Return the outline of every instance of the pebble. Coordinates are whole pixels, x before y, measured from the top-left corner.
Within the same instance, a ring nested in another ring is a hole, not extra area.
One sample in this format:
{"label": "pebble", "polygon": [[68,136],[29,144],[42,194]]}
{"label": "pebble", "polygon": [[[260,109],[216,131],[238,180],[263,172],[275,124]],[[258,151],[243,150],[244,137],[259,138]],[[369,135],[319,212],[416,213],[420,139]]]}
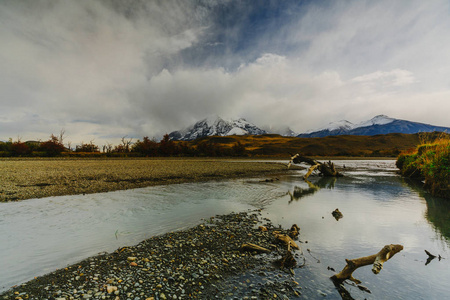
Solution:
{"label": "pebble", "polygon": [[[270,245],[276,243],[271,233],[274,229],[270,223],[266,224],[268,232],[262,232],[254,225],[258,223],[258,213],[233,213],[206,220],[207,224],[184,230],[153,237],[135,246],[121,248],[110,254],[102,254],[49,274],[27,284],[24,290],[30,299],[47,299],[57,296],[62,299],[125,299],[136,300],[175,299],[189,299],[194,298],[207,299],[229,297],[240,299],[258,299],[258,294],[263,299],[284,295],[293,296],[299,295],[295,290],[287,289],[285,285],[298,286],[291,281],[283,281],[287,275],[281,271],[273,272],[272,263],[267,259],[268,254],[255,255],[237,250],[242,243],[254,243],[270,249],[277,249]],[[229,288],[222,283],[249,270],[250,272],[245,279],[236,281]],[[20,292],[18,287],[0,295],[7,298],[15,292]]]}

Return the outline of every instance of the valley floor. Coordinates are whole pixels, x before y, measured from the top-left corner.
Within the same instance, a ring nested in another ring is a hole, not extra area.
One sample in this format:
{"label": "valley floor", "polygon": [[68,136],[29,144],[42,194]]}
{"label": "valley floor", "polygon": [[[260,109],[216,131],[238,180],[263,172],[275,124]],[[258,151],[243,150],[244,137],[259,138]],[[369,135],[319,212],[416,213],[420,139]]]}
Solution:
{"label": "valley floor", "polygon": [[249,159],[203,159],[199,158],[173,159],[168,158],[152,159],[141,158],[127,159],[41,159],[26,158],[22,159],[1,159],[0,164],[0,173],[2,177],[0,184],[0,202],[16,201],[20,200],[53,196],[70,195],[103,192],[165,184],[202,181],[214,179],[231,178],[267,175],[289,171],[285,164],[267,161],[257,161]]}

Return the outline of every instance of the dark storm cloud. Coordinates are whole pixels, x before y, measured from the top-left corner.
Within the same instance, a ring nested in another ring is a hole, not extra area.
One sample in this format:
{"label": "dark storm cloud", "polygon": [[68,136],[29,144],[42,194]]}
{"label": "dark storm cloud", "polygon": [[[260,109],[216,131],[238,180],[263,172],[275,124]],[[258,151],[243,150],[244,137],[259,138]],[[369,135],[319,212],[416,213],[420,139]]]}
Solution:
{"label": "dark storm cloud", "polygon": [[0,102],[0,139],[19,136],[25,139],[44,139],[63,128],[71,141],[115,142],[123,136],[141,137],[145,135],[159,137],[163,134],[183,127],[213,114],[225,117],[244,117],[260,125],[289,126],[298,132],[324,125],[328,122],[345,118],[357,122],[379,114],[448,126],[450,76],[448,68],[450,39],[447,1],[271,1],[201,1],[147,0],[47,1],[0,1]]}

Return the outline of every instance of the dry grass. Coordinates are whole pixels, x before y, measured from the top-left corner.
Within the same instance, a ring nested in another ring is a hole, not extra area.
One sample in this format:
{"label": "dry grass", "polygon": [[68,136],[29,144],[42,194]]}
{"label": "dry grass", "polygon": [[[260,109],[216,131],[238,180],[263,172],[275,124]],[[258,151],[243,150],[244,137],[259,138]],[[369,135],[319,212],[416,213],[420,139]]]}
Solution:
{"label": "dry grass", "polygon": [[338,136],[331,136],[320,138],[308,138],[286,137],[278,135],[237,136],[219,137],[208,137],[190,142],[194,145],[202,141],[210,142],[225,147],[230,147],[238,142],[245,146],[247,152],[252,156],[265,157],[263,156],[282,157],[289,157],[289,153],[300,153],[307,156],[345,156],[368,157],[396,157],[403,151],[411,148],[415,148],[419,141],[419,134],[406,134],[392,133],[392,134],[369,136],[352,136],[348,135]]}
{"label": "dry grass", "polygon": [[431,192],[434,195],[450,198],[450,136],[447,134],[423,134],[420,136],[421,144],[413,151],[408,151],[402,154],[398,157],[397,164],[404,176],[415,177],[425,180],[425,185]]}
{"label": "dry grass", "polygon": [[163,184],[223,178],[240,177],[279,172],[285,172],[287,168],[284,164],[253,162],[249,160],[236,161],[197,159],[83,159],[0,159],[0,202],[52,196],[102,192]]}

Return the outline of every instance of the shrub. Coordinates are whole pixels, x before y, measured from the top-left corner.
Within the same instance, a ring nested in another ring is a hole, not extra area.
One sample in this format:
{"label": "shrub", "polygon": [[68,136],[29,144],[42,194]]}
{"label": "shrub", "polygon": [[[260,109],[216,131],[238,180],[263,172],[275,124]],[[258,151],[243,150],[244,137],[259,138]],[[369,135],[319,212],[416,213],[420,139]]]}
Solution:
{"label": "shrub", "polygon": [[20,141],[20,140],[16,142],[13,142],[10,147],[10,151],[13,156],[25,156],[31,154],[31,150],[27,144]]}
{"label": "shrub", "polygon": [[427,142],[418,146],[414,153],[404,153],[398,156],[396,163],[396,165],[404,176],[420,178],[425,180],[425,187],[429,189],[433,195],[441,196],[450,198],[450,137],[447,135],[441,135],[433,142]]}
{"label": "shrub", "polygon": [[75,151],[76,152],[86,152],[91,153],[96,152],[100,152],[99,149],[99,147],[91,142],[88,144],[86,144],[82,143],[81,145],[77,145]]}
{"label": "shrub", "polygon": [[64,145],[60,142],[57,137],[52,134],[50,140],[49,140],[40,144],[39,150],[44,152],[46,156],[56,156],[61,154],[65,149]]}

